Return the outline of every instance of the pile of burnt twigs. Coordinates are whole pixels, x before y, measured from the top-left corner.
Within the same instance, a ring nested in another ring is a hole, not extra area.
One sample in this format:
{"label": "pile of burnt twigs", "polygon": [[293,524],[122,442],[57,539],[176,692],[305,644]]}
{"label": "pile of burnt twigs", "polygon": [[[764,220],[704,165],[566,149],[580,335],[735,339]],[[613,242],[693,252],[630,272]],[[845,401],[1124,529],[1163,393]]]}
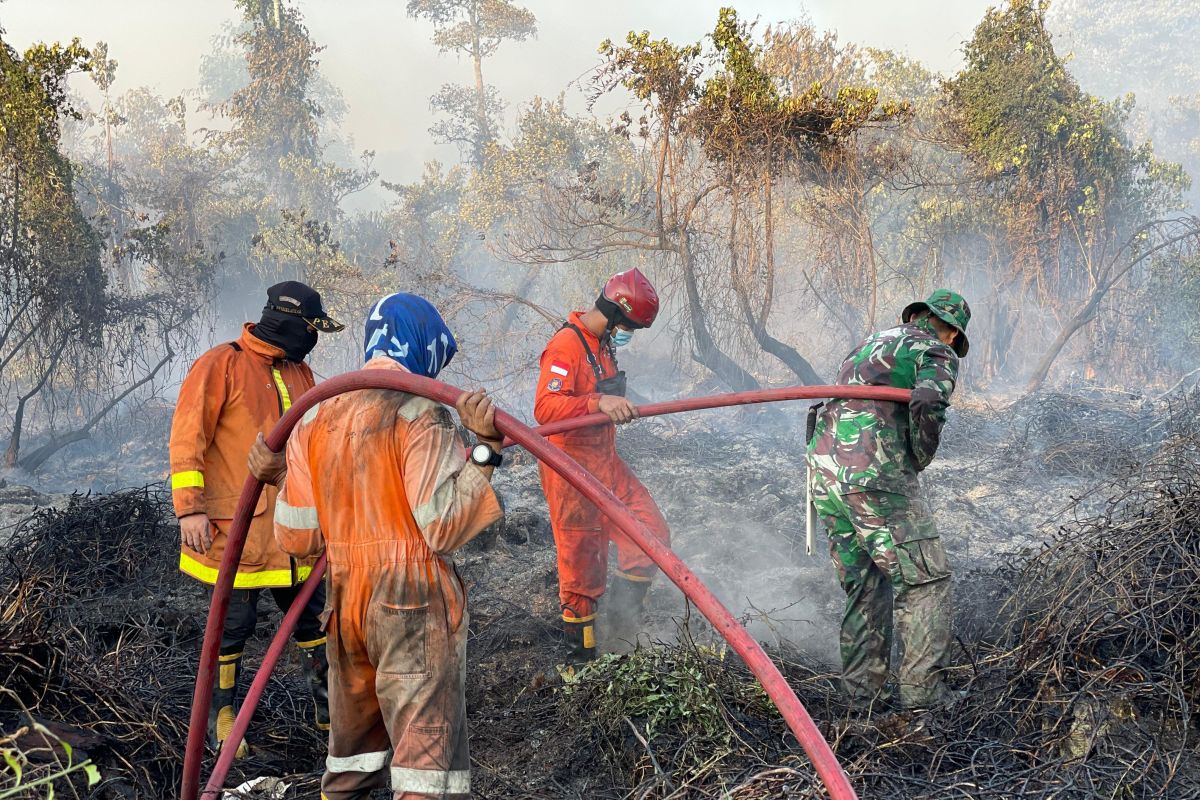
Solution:
{"label": "pile of burnt twigs", "polygon": [[[76,774],[70,784],[80,798],[169,797],[177,792],[206,605],[205,593],[178,572],[178,531],[168,510],[169,501],[159,489],[137,489],[103,495],[71,497],[66,509],[43,509],[21,522],[0,555],[0,684],[12,702],[0,702],[0,735],[41,723],[71,747],[76,762],[89,757],[100,769],[101,781],[91,788]],[[272,761],[270,774],[280,774],[280,764],[308,773],[320,767],[324,742],[307,730],[304,691],[273,680],[259,717],[271,716],[280,735],[259,732],[258,758]],[[262,760],[242,765],[245,775],[265,766]]]}
{"label": "pile of burnt twigs", "polygon": [[[1076,513],[1043,548],[990,578],[1005,594],[998,620],[983,640],[964,643],[950,681],[966,694],[944,706],[920,712],[849,709],[828,668],[785,653],[778,663],[836,751],[862,798],[1121,798],[1200,797],[1200,750],[1191,709],[1200,699],[1200,439],[1183,437],[1167,441],[1157,455],[1129,476],[1098,489],[1106,502],[1079,503]],[[506,743],[527,764],[537,762],[539,747],[575,754],[577,771],[560,771],[554,781],[569,796],[616,798],[817,798],[825,795],[806,757],[738,659],[685,627],[679,643],[641,648],[628,656],[606,657],[553,688],[521,693],[510,712],[525,722]],[[971,602],[970,576],[961,577],[958,593],[962,603]],[[512,796],[552,796],[535,791]]]}

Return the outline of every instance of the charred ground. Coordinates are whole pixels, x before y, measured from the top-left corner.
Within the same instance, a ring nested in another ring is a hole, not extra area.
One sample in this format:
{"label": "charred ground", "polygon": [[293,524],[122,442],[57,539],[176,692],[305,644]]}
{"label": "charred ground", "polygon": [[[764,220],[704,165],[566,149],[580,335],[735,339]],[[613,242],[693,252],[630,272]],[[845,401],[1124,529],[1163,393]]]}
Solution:
{"label": "charred ground", "polygon": [[[972,689],[967,699],[938,712],[862,717],[845,708],[832,679],[840,595],[824,555],[804,555],[801,429],[753,413],[637,423],[619,436],[623,453],[651,488],[672,525],[676,550],[771,650],[865,797],[1048,796],[1194,796],[1200,794],[1189,708],[1196,698],[1200,596],[1200,460],[1195,437],[1195,395],[1159,400],[1094,393],[1038,396],[999,410],[969,403],[954,413],[941,454],[926,479],[956,572],[960,651],[954,683]],[[651,627],[635,652],[606,658],[577,674],[559,669],[554,551],[533,460],[516,453],[497,479],[508,517],[458,555],[472,604],[468,691],[476,795],[495,798],[822,797],[807,760],[761,690],[670,584],[651,591]],[[177,537],[164,494],[153,488],[56,499],[9,487],[4,498],[51,504],[11,526],[0,569],[0,681],[21,700],[5,704],[0,726],[11,732],[38,720],[101,768],[102,781],[83,797],[168,797],[176,786],[206,595],[175,570]],[[321,740],[306,726],[309,710],[297,663],[290,659],[273,681],[250,733],[256,756],[236,769],[230,786],[257,775],[285,775],[295,797],[312,795],[323,759]],[[264,646],[280,616],[265,613],[255,645]],[[32,730],[14,741],[27,752],[37,751],[40,736]],[[132,447],[126,463],[142,463]]]}

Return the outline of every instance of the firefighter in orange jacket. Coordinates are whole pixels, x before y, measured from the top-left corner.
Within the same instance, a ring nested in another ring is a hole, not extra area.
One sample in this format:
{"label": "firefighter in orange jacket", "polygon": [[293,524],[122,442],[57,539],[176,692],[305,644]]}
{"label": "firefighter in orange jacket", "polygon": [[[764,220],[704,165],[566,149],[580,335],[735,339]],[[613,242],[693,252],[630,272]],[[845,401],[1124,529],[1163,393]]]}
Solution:
{"label": "firefighter in orange jacket", "polygon": [[[304,359],[317,342],[318,332],[336,332],[343,328],[326,315],[317,292],[302,283],[290,281],[271,286],[260,322],[246,324],[239,339],[212,348],[197,359],[182,384],[172,424],[170,454],[172,496],[181,531],[180,570],[203,583],[214,585],[237,500],[248,473],[248,454],[256,440],[272,428],[296,398],[315,385],[312,374]],[[238,566],[220,648],[218,679],[214,687],[209,722],[209,743],[216,748],[226,738],[236,716],[238,684],[244,647],[256,625],[258,600],[263,589],[269,589],[280,609],[287,610],[311,571],[313,559],[293,559],[275,544],[270,510],[274,506],[275,488],[267,485],[258,501]],[[319,589],[303,613],[295,635],[316,707],[316,727],[327,728],[325,641],[318,618],[325,599]],[[244,743],[238,749],[239,758],[249,753]]]}
{"label": "firefighter in orange jacket", "polygon": [[[619,567],[605,602],[606,637],[611,641],[633,641],[640,629],[646,594],[656,569],[652,561],[605,518],[594,505],[566,483],[557,473],[543,466],[539,469],[549,509],[557,551],[560,601],[566,641],[573,661],[585,661],[595,657],[595,622],[599,597],[605,594],[609,541],[616,543]],[[627,344],[634,330],[651,327],[658,311],[658,297],[652,285],[638,269],[617,274],[608,281],[592,309],[571,314],[567,323],[553,336],[542,355],[534,409],[539,425],[598,412],[606,413],[614,424],[625,424],[637,416],[636,408],[625,398],[625,374],[617,368],[615,349]],[[615,428],[605,425],[553,436],[548,438],[612,490],[642,524],[662,542],[669,543],[669,529],[652,497],[615,451]]]}
{"label": "firefighter in orange jacket", "polygon": [[[450,554],[503,515],[489,483],[493,468],[500,463],[501,437],[494,426],[494,409],[483,391],[463,395],[455,405],[463,424],[480,438],[469,459],[447,409],[434,401],[397,391],[372,390],[341,394],[308,411],[288,440],[286,469],[275,510],[275,536],[283,549],[301,559],[327,550],[329,570],[326,632],[329,638],[331,730],[321,797],[333,800],[363,798],[390,781],[394,798],[467,797],[471,794],[465,703],[467,597]],[[366,369],[405,371],[434,378],[453,356],[457,345],[441,317],[429,302],[412,294],[393,294],[379,301],[368,316],[365,341]]]}

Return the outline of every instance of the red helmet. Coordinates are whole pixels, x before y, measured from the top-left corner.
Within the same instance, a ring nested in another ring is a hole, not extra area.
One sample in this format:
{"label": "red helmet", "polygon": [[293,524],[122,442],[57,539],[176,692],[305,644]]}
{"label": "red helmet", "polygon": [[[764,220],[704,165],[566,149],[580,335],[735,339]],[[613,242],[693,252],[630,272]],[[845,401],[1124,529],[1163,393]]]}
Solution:
{"label": "red helmet", "polygon": [[636,328],[649,328],[653,324],[659,309],[659,300],[652,283],[636,268],[613,275],[605,285],[600,297],[616,306],[615,310]]}

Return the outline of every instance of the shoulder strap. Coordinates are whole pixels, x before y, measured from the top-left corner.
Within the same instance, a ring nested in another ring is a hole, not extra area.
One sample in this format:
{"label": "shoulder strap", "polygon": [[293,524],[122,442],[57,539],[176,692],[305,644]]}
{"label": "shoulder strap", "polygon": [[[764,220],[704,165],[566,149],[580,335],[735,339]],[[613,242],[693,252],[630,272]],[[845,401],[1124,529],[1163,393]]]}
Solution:
{"label": "shoulder strap", "polygon": [[596,357],[591,350],[582,331],[572,323],[568,322],[563,324],[563,328],[569,328],[575,333],[584,349],[589,364],[597,381],[602,378],[602,370]]}
{"label": "shoulder strap", "polygon": [[242,349],[238,342],[229,342],[229,345],[236,351],[240,353]]}

